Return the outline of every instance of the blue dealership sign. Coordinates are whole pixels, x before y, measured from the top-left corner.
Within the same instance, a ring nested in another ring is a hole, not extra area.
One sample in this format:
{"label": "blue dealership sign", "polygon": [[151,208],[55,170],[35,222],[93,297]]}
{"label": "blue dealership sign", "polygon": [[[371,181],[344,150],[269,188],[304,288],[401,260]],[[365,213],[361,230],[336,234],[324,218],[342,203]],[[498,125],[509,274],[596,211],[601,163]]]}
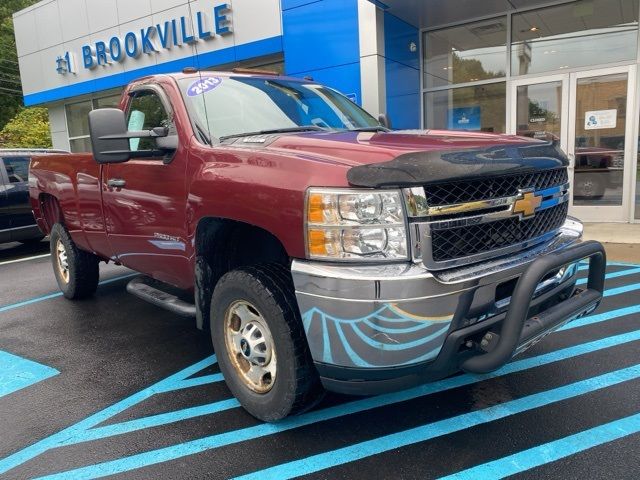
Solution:
{"label": "blue dealership sign", "polygon": [[[114,62],[122,62],[128,57],[133,59],[137,58],[142,54],[151,54],[183,45],[210,40],[217,36],[222,36],[232,33],[231,19],[228,15],[232,8],[226,2],[213,7],[210,14],[200,11],[195,12],[195,24],[193,33],[191,19],[184,16],[159,21],[154,25],[126,32],[119,36],[114,36],[88,44],[81,45],[80,53],[82,58],[81,67],[91,70],[99,66],[104,66]],[[56,57],[56,70],[58,74],[75,73],[74,53],[68,51]]]}
{"label": "blue dealership sign", "polygon": [[459,107],[450,109],[448,115],[448,128],[451,130],[474,130],[478,131],[481,130],[481,106],[474,106],[472,107]]}

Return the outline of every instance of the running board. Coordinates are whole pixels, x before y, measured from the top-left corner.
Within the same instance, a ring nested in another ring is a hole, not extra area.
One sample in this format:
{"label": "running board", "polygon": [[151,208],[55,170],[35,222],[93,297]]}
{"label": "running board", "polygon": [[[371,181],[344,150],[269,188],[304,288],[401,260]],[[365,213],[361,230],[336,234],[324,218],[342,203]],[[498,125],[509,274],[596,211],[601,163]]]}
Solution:
{"label": "running board", "polygon": [[128,283],[126,288],[128,292],[136,296],[141,299],[161,308],[165,309],[183,317],[196,318],[196,308],[194,304],[185,301],[172,294],[151,285],[147,282],[155,282],[151,279],[143,276],[140,276],[135,278]]}

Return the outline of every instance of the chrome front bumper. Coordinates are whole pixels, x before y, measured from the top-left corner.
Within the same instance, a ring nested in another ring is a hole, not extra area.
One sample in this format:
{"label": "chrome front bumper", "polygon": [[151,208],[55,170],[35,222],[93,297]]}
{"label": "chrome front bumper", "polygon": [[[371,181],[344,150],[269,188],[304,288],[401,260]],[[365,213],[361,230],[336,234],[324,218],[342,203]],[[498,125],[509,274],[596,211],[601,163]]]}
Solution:
{"label": "chrome front bumper", "polygon": [[[582,224],[570,218],[551,241],[518,253],[469,266],[431,273],[420,263],[412,263],[360,266],[328,264],[319,262],[293,261],[292,272],[298,303],[312,356],[316,364],[351,369],[389,369],[412,366],[434,360],[439,354],[447,338],[451,332],[505,313],[510,305],[509,282],[514,283],[534,260],[548,253],[561,251],[579,242],[582,235]],[[540,283],[533,298],[558,294],[574,288],[577,271],[577,263],[564,268]],[[464,308],[465,314],[461,320],[456,313]]]}

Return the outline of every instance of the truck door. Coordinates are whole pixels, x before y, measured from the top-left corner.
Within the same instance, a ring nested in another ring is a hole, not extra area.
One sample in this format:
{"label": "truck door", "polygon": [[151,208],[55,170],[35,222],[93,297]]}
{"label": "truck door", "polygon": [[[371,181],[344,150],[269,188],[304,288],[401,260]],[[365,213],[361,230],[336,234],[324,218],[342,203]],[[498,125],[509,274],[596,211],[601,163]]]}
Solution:
{"label": "truck door", "polygon": [[30,156],[4,156],[2,159],[6,175],[6,182],[4,189],[6,196],[6,213],[9,218],[10,228],[14,229],[24,227],[29,227],[35,224],[29,199],[28,179],[28,175]]}
{"label": "truck door", "polygon": [[[122,164],[108,164],[103,169],[103,200],[108,238],[113,252],[122,264],[159,280],[184,288],[192,286],[193,276],[187,254],[186,241],[186,183],[185,174],[187,162],[186,140],[181,138],[179,147],[170,163],[165,164],[162,157],[134,159]],[[176,133],[172,109],[167,97],[159,86],[149,85],[132,91],[126,111],[129,130],[145,130],[162,126],[169,127],[171,135]],[[130,150],[154,149],[153,139],[130,139]]]}

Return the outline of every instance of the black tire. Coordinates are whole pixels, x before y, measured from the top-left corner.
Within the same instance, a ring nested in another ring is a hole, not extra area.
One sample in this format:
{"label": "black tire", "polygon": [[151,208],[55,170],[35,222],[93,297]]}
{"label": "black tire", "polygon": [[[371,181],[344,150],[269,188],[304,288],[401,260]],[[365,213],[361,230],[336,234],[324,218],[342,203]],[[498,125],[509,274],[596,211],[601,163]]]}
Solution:
{"label": "black tire", "polygon": [[[308,348],[306,337],[298,309],[290,273],[285,267],[276,264],[238,268],[226,274],[220,279],[213,292],[210,317],[212,339],[218,362],[228,387],[244,408],[252,415],[261,420],[271,422],[306,411],[314,406],[322,399],[324,392]],[[258,393],[248,386],[236,369],[225,340],[226,311],[237,301],[248,301],[261,315],[270,331],[277,360],[277,373],[271,389],[264,393]]]}
{"label": "black tire", "polygon": [[[92,254],[79,249],[74,243],[65,227],[57,222],[53,227],[50,234],[50,244],[52,263],[55,276],[59,287],[65,298],[74,300],[87,298],[93,295],[96,291],[99,280],[99,258]],[[66,276],[60,264],[60,260],[58,254],[58,241],[62,244],[66,252],[67,265]]]}

